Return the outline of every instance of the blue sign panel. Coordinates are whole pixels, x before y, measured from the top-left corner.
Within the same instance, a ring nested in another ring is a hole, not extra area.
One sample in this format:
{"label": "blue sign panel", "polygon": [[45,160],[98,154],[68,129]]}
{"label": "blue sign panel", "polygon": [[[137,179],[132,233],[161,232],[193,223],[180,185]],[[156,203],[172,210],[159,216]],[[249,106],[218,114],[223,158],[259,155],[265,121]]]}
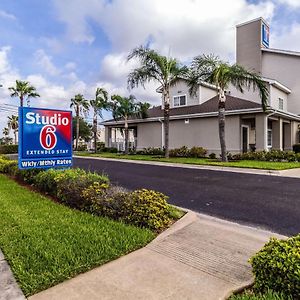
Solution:
{"label": "blue sign panel", "polygon": [[267,48],[269,48],[269,27],[267,25],[263,24],[262,25],[262,44]]}
{"label": "blue sign panel", "polygon": [[72,166],[72,111],[66,111],[25,107],[19,107],[19,147],[18,152],[20,169],[68,167]]}

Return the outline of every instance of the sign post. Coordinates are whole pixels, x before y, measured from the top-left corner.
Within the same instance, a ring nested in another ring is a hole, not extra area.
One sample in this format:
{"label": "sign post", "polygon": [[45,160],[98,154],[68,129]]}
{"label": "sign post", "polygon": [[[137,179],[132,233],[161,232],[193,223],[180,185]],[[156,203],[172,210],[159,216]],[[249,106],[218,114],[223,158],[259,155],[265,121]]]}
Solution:
{"label": "sign post", "polygon": [[45,109],[26,107],[19,107],[19,140],[18,159],[19,169],[46,168],[63,168],[72,166],[72,112],[59,110]]}

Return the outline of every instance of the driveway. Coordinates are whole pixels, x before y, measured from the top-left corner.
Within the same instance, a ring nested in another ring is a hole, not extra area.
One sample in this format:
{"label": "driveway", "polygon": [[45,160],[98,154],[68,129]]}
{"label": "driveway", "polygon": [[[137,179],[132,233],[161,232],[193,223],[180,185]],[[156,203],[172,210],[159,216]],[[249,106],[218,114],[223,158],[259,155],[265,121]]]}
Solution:
{"label": "driveway", "polygon": [[237,222],[271,230],[286,235],[293,235],[300,232],[300,179],[275,176],[248,174],[177,167],[150,165],[97,159],[81,158],[74,158],[74,165],[85,169],[107,174],[113,183],[123,186],[129,189],[149,188],[163,192],[170,197],[169,202],[175,205],[183,207],[202,213]]}

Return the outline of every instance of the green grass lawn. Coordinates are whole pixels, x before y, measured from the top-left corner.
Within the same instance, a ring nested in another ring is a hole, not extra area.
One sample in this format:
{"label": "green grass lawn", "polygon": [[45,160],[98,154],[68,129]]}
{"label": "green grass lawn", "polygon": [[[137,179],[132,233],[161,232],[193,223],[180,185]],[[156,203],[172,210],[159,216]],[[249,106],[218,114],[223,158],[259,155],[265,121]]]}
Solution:
{"label": "green grass lawn", "polygon": [[11,267],[13,272],[25,295],[28,296],[47,288],[92,268],[103,264],[143,246],[154,238],[155,234],[149,230],[142,229],[99,217],[95,217],[87,213],[76,211],[55,203],[47,198],[25,188],[3,175],[0,175],[0,247]]}
{"label": "green grass lawn", "polygon": [[166,159],[161,157],[157,157],[149,155],[129,155],[110,153],[102,153],[96,154],[84,152],[76,152],[75,155],[86,156],[95,156],[107,158],[113,158],[134,160],[155,161],[175,163],[191,164],[202,165],[206,165],[226,167],[251,168],[255,169],[278,170],[282,170],[296,168],[300,168],[300,163],[296,162],[279,162],[261,161],[245,160],[237,161],[223,162],[216,160],[205,158],[172,158]]}
{"label": "green grass lawn", "polygon": [[285,296],[282,294],[277,293],[270,291],[263,294],[257,294],[250,290],[248,290],[241,294],[235,295],[230,297],[229,300],[292,300],[292,298],[290,297]]}

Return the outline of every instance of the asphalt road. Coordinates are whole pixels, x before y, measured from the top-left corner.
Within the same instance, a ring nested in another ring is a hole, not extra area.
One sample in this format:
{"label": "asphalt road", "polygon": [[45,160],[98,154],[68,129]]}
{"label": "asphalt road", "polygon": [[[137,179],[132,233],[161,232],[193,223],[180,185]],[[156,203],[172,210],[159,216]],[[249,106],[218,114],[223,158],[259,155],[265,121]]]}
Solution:
{"label": "asphalt road", "polygon": [[149,165],[124,162],[99,160],[84,158],[75,158],[74,165],[82,168],[107,174],[113,183],[118,184],[129,189],[148,188],[163,192],[170,197],[169,202],[173,204],[199,212],[244,224],[253,225],[287,235],[293,235],[300,232],[300,179],[275,176],[247,174],[174,167]]}

